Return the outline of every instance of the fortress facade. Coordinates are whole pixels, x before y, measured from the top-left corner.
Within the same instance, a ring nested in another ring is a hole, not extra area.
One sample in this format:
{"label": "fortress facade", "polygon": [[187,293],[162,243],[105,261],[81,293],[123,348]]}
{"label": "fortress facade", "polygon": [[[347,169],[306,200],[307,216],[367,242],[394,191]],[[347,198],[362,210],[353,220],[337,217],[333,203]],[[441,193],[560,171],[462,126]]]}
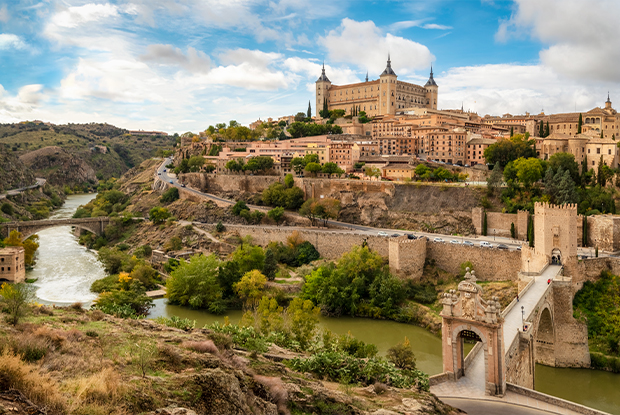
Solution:
{"label": "fortress facade", "polygon": [[395,115],[398,110],[417,108],[437,109],[438,91],[438,86],[433,77],[432,66],[429,79],[426,84],[422,86],[398,80],[396,75],[391,66],[391,61],[388,54],[387,66],[378,79],[369,81],[367,73],[365,82],[345,85],[333,85],[326,75],[324,65],[320,76],[316,83],[316,97],[315,108],[317,117],[326,102],[328,110],[343,109],[347,115],[365,111],[368,116]]}

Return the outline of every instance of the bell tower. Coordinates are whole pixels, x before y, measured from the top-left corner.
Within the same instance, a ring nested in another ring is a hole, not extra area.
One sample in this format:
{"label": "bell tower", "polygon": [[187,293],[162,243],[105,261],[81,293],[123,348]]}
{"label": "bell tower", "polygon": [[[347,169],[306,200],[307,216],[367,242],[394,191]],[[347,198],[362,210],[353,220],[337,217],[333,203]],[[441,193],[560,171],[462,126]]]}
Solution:
{"label": "bell tower", "polygon": [[395,115],[395,98],[397,83],[397,76],[391,66],[390,54],[388,54],[387,66],[380,76],[379,108],[378,113],[381,114],[386,114]]}
{"label": "bell tower", "polygon": [[315,107],[316,117],[320,116],[320,111],[322,111],[324,107],[324,103],[327,102],[327,106],[329,109],[329,89],[331,86],[331,81],[327,77],[325,73],[325,67],[323,62],[322,73],[316,82],[316,86],[315,90],[316,100]]}
{"label": "bell tower", "polygon": [[433,109],[437,110],[438,90],[438,86],[433,77],[433,70],[431,65],[430,75],[429,79],[425,85],[426,93],[426,97],[427,101],[426,108]]}

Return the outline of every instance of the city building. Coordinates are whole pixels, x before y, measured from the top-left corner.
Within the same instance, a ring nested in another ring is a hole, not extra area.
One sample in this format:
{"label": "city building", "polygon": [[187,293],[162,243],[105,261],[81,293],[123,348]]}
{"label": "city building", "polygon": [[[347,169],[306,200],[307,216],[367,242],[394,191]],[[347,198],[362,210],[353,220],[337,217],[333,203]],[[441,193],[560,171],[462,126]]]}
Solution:
{"label": "city building", "polygon": [[11,247],[0,248],[0,281],[7,281],[15,283],[19,283],[25,281],[25,251],[23,247]]}
{"label": "city building", "polygon": [[484,150],[490,146],[498,141],[490,138],[480,137],[475,137],[467,142],[467,152],[466,165],[473,166],[477,164],[486,164],[486,160],[484,156]]}
{"label": "city building", "polygon": [[438,93],[438,86],[433,77],[432,66],[429,79],[425,86],[399,81],[391,66],[391,61],[388,54],[387,66],[378,80],[369,81],[367,74],[365,82],[345,85],[333,85],[326,75],[324,65],[321,75],[316,82],[316,91],[315,108],[317,117],[326,102],[328,110],[342,109],[346,114],[351,114],[363,111],[369,116],[395,115],[398,110],[417,107],[437,109]]}

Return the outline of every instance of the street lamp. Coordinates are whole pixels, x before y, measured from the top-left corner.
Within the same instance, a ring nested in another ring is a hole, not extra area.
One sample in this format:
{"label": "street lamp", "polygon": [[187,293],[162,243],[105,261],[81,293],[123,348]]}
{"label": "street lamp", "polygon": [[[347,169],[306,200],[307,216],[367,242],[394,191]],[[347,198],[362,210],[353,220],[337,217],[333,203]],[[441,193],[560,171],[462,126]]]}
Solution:
{"label": "street lamp", "polygon": [[521,306],[522,314],[522,325],[523,331],[525,331],[524,314],[524,306]]}

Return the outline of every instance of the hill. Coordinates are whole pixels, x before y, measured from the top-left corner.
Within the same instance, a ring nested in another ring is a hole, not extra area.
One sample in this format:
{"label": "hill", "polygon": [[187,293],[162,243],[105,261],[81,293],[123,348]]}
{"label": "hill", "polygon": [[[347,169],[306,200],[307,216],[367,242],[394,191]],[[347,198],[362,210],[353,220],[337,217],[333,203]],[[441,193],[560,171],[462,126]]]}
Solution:
{"label": "hill", "polygon": [[36,174],[46,178],[57,184],[68,184],[72,186],[84,184],[84,187],[91,187],[93,183],[90,179],[90,171],[83,177],[71,178],[72,170],[58,173],[72,166],[77,167],[84,173],[91,168],[94,173],[94,182],[112,177],[119,177],[126,171],[158,153],[171,150],[176,143],[176,137],[162,135],[156,136],[133,136],[126,130],[107,124],[98,123],[57,125],[33,122],[0,125],[0,144],[4,144],[13,154],[22,158]]}
{"label": "hill", "polygon": [[22,161],[14,155],[12,151],[6,146],[0,144],[0,194],[8,190],[29,186],[35,184],[35,175],[30,169],[26,167]]}

